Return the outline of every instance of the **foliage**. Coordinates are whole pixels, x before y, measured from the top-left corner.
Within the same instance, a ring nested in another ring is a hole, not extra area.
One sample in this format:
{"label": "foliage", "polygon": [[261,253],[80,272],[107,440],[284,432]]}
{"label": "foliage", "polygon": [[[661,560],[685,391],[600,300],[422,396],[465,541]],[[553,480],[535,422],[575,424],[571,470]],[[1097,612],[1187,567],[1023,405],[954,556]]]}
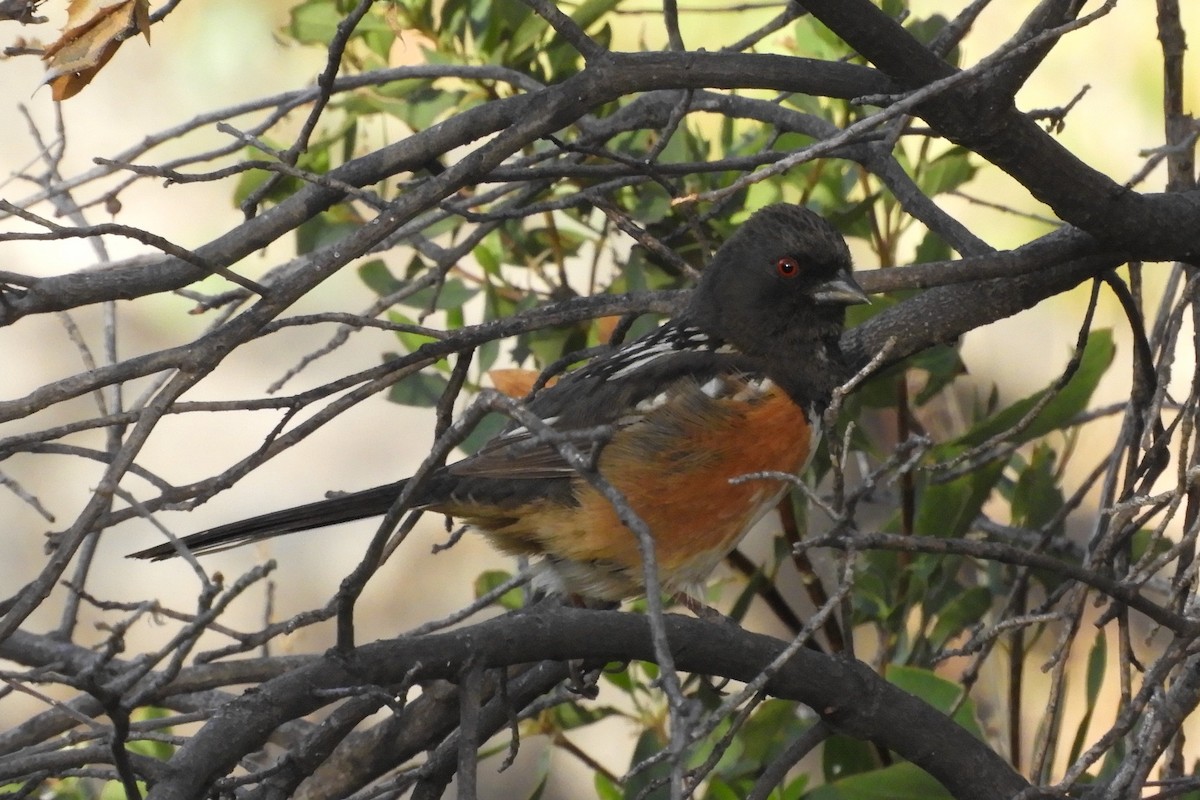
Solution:
{"label": "foliage", "polygon": [[[1098,217],[1038,183],[1053,171],[971,116],[887,64],[893,47],[912,42],[983,95],[1005,85],[998,69],[956,72],[973,18],[916,17],[894,0],[848,24],[835,5],[786,6],[773,29],[734,49],[817,60],[874,89],[825,91],[779,91],[771,72],[688,86],[664,62],[662,77],[628,66],[627,83],[597,88],[630,10],[621,0],[586,0],[559,8],[534,2],[302,0],[279,34],[298,46],[328,49],[338,70],[307,96],[274,104],[311,110],[301,134],[270,118],[224,153],[229,198],[248,220],[226,237],[191,252],[142,236],[187,277],[174,286],[220,319],[175,361],[125,360],[61,387],[51,404],[165,371],[170,376],[131,414],[107,406],[77,429],[155,426],[160,414],[230,409],[179,400],[232,352],[250,345],[326,277],[350,265],[373,301],[352,323],[332,312],[317,321],[342,326],[303,367],[366,326],[388,332],[378,365],[290,395],[234,404],[279,411],[279,425],[213,477],[178,486],[132,467],[140,443],[99,453],[152,485],[131,490],[124,471],[95,493],[97,508],[54,543],[66,554],[97,529],[207,500],[370,395],[439,412],[439,443],[475,450],[505,421],[504,406],[473,406],[461,428],[447,421],[485,388],[496,366],[564,369],[613,338],[645,332],[674,306],[655,292],[687,288],[711,252],[753,209],[778,201],[807,204],[837,224],[888,295],[854,314],[846,349],[864,371],[829,420],[828,445],[781,508],[779,531],[764,564],[737,554],[746,580],[713,588],[711,599],[741,624],[764,606],[795,646],[822,651],[830,675],[857,657],[870,665],[862,696],[807,702],[786,685],[788,661],[728,685],[699,669],[677,677],[661,653],[594,655],[598,633],[575,631],[580,657],[539,641],[507,661],[483,647],[458,663],[440,654],[378,684],[363,653],[234,660],[298,629],[334,618],[352,639],[357,571],[326,606],[245,635],[216,620],[230,602],[269,572],[268,566],[232,582],[206,575],[194,612],[166,612],[180,630],[162,650],[120,661],[126,631],[164,609],[95,602],[113,636],[97,658],[82,648],[36,658],[14,600],[3,657],[30,670],[11,679],[35,683],[75,658],[63,682],[113,722],[102,734],[79,735],[88,748],[111,747],[62,769],[20,768],[21,747],[6,752],[5,791],[67,798],[167,792],[188,748],[212,747],[188,779],[205,792],[232,793],[239,781],[288,796],[307,778],[346,781],[307,792],[440,794],[452,776],[469,783],[477,757],[506,759],[510,742],[544,741],[550,753],[532,770],[530,797],[548,796],[561,759],[582,761],[600,798],[765,797],[793,800],[952,797],[978,782],[978,796],[1009,796],[934,746],[933,724],[865,731],[845,718],[876,711],[865,698],[898,688],[949,725],[957,747],[986,749],[1016,786],[1109,782],[1114,796],[1136,796],[1157,764],[1165,778],[1196,785],[1171,737],[1098,712],[1105,692],[1120,687],[1124,712],[1175,685],[1184,720],[1200,698],[1184,691],[1195,631],[1188,609],[1196,498],[1191,486],[1193,395],[1177,403],[1165,391],[1188,295],[1163,294],[1159,321],[1148,327],[1140,264],[1114,274],[1129,257],[1183,259],[1200,251],[1168,214],[1144,240],[1087,222]],[[1068,365],[1050,384],[1020,399],[982,380],[956,337],[1091,278],[1095,285],[1075,344],[1047,342],[1048,355]],[[933,201],[962,193],[999,166],[1074,226],[1030,244],[1009,272],[993,272],[990,249]],[[290,753],[278,763],[205,732],[273,691],[294,720],[325,713],[322,725],[277,729]],[[489,570],[473,581],[480,606],[522,618],[528,598],[507,572]],[[1128,407],[1096,410],[1095,398],[1130,337],[1137,352]],[[1149,668],[1134,655],[1131,609],[1161,625],[1173,642]],[[241,279],[241,258],[287,236],[297,257],[261,278]],[[50,428],[0,441],[0,457],[32,452],[77,430]],[[1124,304],[1129,332],[1094,324],[1101,279]],[[128,156],[112,169],[172,181],[212,155],[147,168]],[[1081,446],[1107,415],[1126,414],[1118,443],[1101,457]],[[581,741],[607,741],[614,729],[632,733],[627,764]],[[305,669],[320,670],[338,689],[284,687]],[[1049,699],[1024,683],[1044,657],[1053,673]],[[1033,141],[1007,96],[985,106]],[[1090,536],[1072,535],[1068,521],[1088,497],[1093,508]],[[1061,706],[1077,672],[1086,710],[1074,719]],[[9,202],[2,211],[42,230],[59,227]],[[393,68],[398,47],[421,50],[421,67]],[[67,556],[38,573],[47,595],[66,567]],[[522,688],[549,662],[563,668],[536,691]],[[430,628],[411,635],[414,649],[449,642]],[[186,732],[174,722],[191,707],[208,727]],[[539,116],[530,96],[544,107],[579,102],[559,119]],[[1011,46],[1008,59],[1042,57],[1029,40]],[[246,698],[218,695],[217,686],[256,684]],[[198,651],[206,634],[229,637],[228,647]],[[1007,686],[981,684],[983,670],[1006,674]],[[452,662],[453,681],[421,670]],[[262,774],[229,778],[238,762]],[[1097,597],[1109,603],[1101,616],[1085,611]],[[702,638],[677,647],[682,656],[704,647]],[[21,302],[38,294],[13,278]],[[936,272],[957,254],[961,273]],[[579,86],[577,96],[549,95],[559,86]],[[1100,631],[1081,635],[1082,622],[1096,618]],[[106,228],[78,235],[138,235]]]}

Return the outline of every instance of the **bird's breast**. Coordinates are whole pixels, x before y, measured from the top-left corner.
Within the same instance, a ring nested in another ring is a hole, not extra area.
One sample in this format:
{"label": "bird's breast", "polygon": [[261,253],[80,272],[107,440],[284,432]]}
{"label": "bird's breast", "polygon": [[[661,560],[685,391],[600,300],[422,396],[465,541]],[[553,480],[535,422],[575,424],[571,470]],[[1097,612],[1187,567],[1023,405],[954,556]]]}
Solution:
{"label": "bird's breast", "polygon": [[[644,414],[640,422],[624,427],[604,449],[599,460],[599,473],[625,496],[631,509],[647,524],[654,538],[662,588],[668,591],[688,590],[700,584],[756,522],[776,504],[789,485],[778,478],[747,478],[759,472],[797,473],[805,465],[812,449],[814,428],[805,412],[776,387],[762,381],[742,381],[741,385],[727,385],[717,397],[710,394],[712,387],[698,385],[672,395]],[[562,525],[541,531],[543,548],[561,563],[568,591],[615,600],[644,591],[640,553],[634,535],[621,521],[615,507],[601,493],[581,479],[575,479],[578,514],[562,514]]]}

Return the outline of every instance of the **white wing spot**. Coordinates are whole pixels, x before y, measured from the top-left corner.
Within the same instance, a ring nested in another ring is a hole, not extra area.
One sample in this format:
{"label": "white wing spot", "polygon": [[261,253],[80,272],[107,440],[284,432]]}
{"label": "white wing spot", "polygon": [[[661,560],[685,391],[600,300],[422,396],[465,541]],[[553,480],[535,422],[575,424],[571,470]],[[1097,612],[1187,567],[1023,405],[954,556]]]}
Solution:
{"label": "white wing spot", "polygon": [[[499,439],[519,438],[531,435],[530,432],[526,426],[519,426],[504,433]],[[559,418],[557,415],[544,418],[542,422],[548,426],[554,425]]]}
{"label": "white wing spot", "polygon": [[725,393],[726,388],[726,383],[722,377],[718,376],[709,380],[700,387],[700,391],[707,396],[711,398],[717,398],[722,397]]}
{"label": "white wing spot", "polygon": [[665,391],[650,397],[646,398],[638,402],[635,406],[635,411],[642,413],[648,413],[666,404],[668,400],[668,395]]}
{"label": "white wing spot", "polygon": [[765,376],[758,376],[744,381],[739,390],[733,397],[734,401],[747,402],[758,400],[771,391],[775,384],[771,379]]}
{"label": "white wing spot", "polygon": [[620,378],[654,360],[658,357],[676,350],[672,342],[666,341],[647,345],[624,352],[621,359],[622,366],[611,374],[611,378]]}

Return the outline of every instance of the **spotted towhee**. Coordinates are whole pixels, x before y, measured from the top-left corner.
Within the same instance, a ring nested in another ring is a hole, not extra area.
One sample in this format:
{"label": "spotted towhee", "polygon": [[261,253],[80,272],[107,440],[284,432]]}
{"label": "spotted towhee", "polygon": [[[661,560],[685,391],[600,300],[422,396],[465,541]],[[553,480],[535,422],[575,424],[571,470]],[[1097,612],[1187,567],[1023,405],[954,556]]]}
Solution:
{"label": "spotted towhee", "polygon": [[[527,406],[557,432],[609,426],[613,433],[598,453],[598,472],[625,497],[653,534],[662,590],[685,593],[698,587],[754,523],[776,503],[785,487],[776,482],[730,480],[759,471],[799,472],[810,455],[821,412],[846,374],[838,346],[846,306],[868,300],[851,275],[850,254],[843,239],[827,221],[803,207],[779,203],[756,212],[717,253],[681,314],[654,331],[599,357],[538,393]],[[553,446],[537,443],[532,432],[517,426],[497,436],[476,454],[435,471],[413,506],[455,516],[484,532],[501,551],[535,558],[540,581],[550,588],[595,600],[618,600],[644,593],[643,569],[635,536],[622,524],[612,504],[568,465]],[[401,481],[213,528],[180,540],[197,554],[386,512],[405,486]],[[138,558],[163,559],[178,553],[171,542],[132,554]]]}

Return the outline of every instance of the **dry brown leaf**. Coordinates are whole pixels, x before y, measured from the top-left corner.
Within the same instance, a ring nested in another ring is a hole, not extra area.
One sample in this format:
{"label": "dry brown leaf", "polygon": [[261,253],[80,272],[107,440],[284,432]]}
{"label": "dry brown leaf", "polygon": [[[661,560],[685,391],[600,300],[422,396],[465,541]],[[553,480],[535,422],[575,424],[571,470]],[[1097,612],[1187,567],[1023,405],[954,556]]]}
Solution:
{"label": "dry brown leaf", "polygon": [[610,343],[612,336],[617,325],[621,321],[621,316],[607,316],[598,318],[594,321],[596,326],[599,341],[605,343]]}
{"label": "dry brown leaf", "polygon": [[[540,373],[536,370],[517,368],[496,368],[488,371],[488,375],[495,389],[506,396],[516,399],[521,399],[528,395]],[[547,385],[553,385],[556,379],[552,378]]]}
{"label": "dry brown leaf", "polygon": [[149,40],[150,31],[149,12],[149,0],[71,0],[68,10],[68,18],[60,38],[46,47],[43,58],[49,66],[43,82],[51,85],[54,100],[61,101],[73,96],[86,86],[113,55],[122,42],[140,32]]}

